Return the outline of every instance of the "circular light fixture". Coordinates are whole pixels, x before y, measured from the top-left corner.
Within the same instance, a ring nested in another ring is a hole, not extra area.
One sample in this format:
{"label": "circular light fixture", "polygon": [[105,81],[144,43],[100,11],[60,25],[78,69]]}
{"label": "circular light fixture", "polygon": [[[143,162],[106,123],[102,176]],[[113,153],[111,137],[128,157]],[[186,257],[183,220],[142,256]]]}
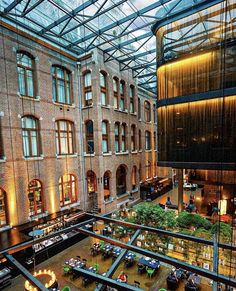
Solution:
{"label": "circular light fixture", "polygon": [[[43,279],[43,276],[45,280],[48,276],[47,282],[44,284],[46,288],[50,288],[51,287],[55,284],[56,280],[56,276],[54,272],[53,271],[44,269],[43,271],[41,270],[37,271],[39,272],[34,272],[33,276],[41,281],[40,278]],[[25,290],[30,291],[38,291],[38,288],[34,287],[28,280],[25,283]]]}

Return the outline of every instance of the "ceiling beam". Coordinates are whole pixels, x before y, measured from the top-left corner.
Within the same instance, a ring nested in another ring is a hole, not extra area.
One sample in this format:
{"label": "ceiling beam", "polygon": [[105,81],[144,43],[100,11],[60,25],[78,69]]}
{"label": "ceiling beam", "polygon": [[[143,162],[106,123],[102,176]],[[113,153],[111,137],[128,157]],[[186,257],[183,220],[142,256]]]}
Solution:
{"label": "ceiling beam", "polygon": [[169,2],[173,0],[164,0],[160,1],[160,0],[144,8],[116,21],[115,21],[108,25],[92,33],[87,35],[79,40],[74,42],[71,46],[74,46],[78,44],[82,43],[96,36],[96,35],[100,35],[116,27],[125,23],[126,22],[131,20],[136,17],[141,16],[150,11],[156,8],[160,7],[164,4],[168,3]]}
{"label": "ceiling beam", "polygon": [[14,1],[4,9],[3,13],[6,14],[8,13],[13,9],[24,0],[16,0]]}
{"label": "ceiling beam", "polygon": [[132,55],[131,55],[128,57],[123,59],[119,59],[120,62],[124,62],[132,60],[133,61],[134,61],[140,58],[145,56],[156,52],[156,49],[151,49],[153,50],[148,50],[144,52],[138,54]]}
{"label": "ceiling beam", "polygon": [[139,79],[147,77],[150,77],[157,74],[156,73],[155,71],[152,72],[148,73],[138,76],[138,80]]}
{"label": "ceiling beam", "polygon": [[99,0],[89,0],[87,1],[76,8],[70,12],[52,23],[43,29],[37,34],[42,35],[46,32],[60,24],[65,21],[76,16],[76,14],[82,11],[98,1]]}
{"label": "ceiling beam", "polygon": [[[147,33],[143,34],[137,37],[132,38],[121,43],[116,45],[118,49],[121,49],[123,47],[133,43],[133,42],[137,42],[141,40],[146,38],[154,36],[153,35],[152,31]],[[117,49],[113,47],[111,47],[103,51],[106,53]]]}

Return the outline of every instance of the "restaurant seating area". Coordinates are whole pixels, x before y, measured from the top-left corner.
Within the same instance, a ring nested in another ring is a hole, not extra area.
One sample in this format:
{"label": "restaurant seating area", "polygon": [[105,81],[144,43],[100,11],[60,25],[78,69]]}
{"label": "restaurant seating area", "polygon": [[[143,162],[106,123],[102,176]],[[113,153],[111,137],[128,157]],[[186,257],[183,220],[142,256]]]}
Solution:
{"label": "restaurant seating area", "polygon": [[[66,290],[85,290],[90,291],[95,290],[97,283],[89,278],[80,274],[79,270],[81,268],[90,272],[105,276],[108,271],[114,263],[117,257],[121,254],[124,249],[102,241],[89,237],[88,237],[83,240],[68,248],[45,261],[36,267],[37,270],[42,269],[51,269],[56,275],[60,289],[61,290],[65,290],[62,288],[71,288]],[[127,275],[127,284],[141,288],[143,290],[148,290],[157,291],[162,288],[167,289],[168,287],[167,278],[173,267],[155,260],[130,251],[127,251],[124,257],[120,263],[112,278],[116,281],[122,271]],[[7,291],[16,291],[15,286],[24,286],[25,279],[21,276],[19,276],[13,280],[11,286],[6,288]],[[211,287],[206,279],[203,278],[199,285],[203,287],[203,290],[210,291]],[[184,290],[187,279],[183,277],[179,282],[175,290]],[[91,251],[91,248],[96,248],[97,252],[95,256]],[[106,253],[105,259],[102,254]],[[185,289],[189,291],[193,289]],[[179,271],[177,271],[179,277]]]}

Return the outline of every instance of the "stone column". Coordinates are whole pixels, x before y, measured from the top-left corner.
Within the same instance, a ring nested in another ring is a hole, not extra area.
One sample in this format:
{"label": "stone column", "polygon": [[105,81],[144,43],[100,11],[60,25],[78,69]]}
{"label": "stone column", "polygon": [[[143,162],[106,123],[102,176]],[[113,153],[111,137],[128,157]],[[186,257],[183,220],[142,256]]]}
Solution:
{"label": "stone column", "polygon": [[178,179],[178,211],[179,213],[183,211],[183,169],[177,169]]}

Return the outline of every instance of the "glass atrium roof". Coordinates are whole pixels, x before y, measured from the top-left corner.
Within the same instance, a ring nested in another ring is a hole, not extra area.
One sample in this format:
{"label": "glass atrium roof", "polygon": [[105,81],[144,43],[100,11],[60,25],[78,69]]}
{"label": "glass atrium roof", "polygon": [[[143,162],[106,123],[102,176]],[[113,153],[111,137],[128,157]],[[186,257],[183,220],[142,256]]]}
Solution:
{"label": "glass atrium roof", "polygon": [[[218,0],[72,0],[0,0],[0,14],[1,20],[40,37],[74,54],[81,56],[96,48],[103,49],[106,63],[114,58],[119,61],[121,65],[121,70],[126,70],[131,68],[133,71],[133,76],[138,78],[138,84],[142,87],[156,93],[156,39],[151,30],[151,26],[158,21],[162,21],[184,11],[189,10],[194,14],[194,7],[200,4],[209,3],[218,3]],[[172,34],[170,39],[174,39]]]}

